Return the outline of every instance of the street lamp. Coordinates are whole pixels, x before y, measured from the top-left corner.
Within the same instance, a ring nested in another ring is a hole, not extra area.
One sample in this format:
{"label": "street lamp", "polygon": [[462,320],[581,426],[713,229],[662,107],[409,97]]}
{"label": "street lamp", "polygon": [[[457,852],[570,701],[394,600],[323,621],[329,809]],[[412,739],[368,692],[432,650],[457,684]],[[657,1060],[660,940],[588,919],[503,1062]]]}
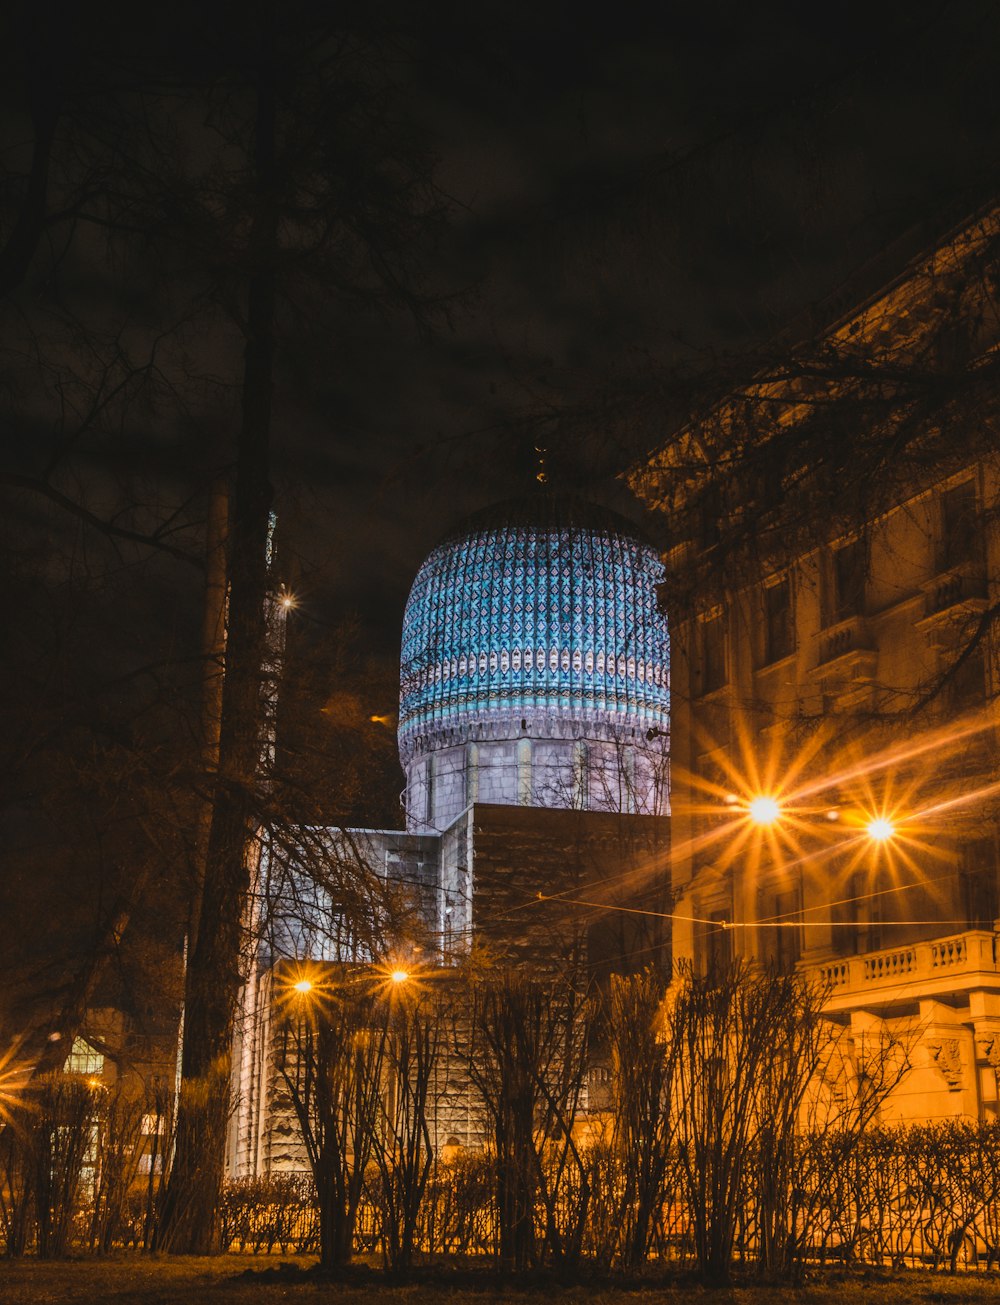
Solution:
{"label": "street lamp", "polygon": [[781,813],[781,809],[777,800],[770,796],[760,795],[750,801],[747,808],[748,814],[753,822],[762,826],[768,826],[774,824],[778,819]]}
{"label": "street lamp", "polygon": [[866,832],[870,838],[877,842],[885,842],[893,838],[895,831],[894,824],[886,817],[873,817],[866,826]]}

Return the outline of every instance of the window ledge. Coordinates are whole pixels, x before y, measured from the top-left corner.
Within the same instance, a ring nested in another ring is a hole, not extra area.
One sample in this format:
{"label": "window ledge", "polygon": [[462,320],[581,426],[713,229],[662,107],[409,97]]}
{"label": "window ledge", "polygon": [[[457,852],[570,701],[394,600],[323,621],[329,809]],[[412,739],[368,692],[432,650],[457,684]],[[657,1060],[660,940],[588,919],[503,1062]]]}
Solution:
{"label": "window ledge", "polygon": [[924,632],[934,642],[945,639],[954,626],[982,613],[987,608],[986,578],[981,568],[972,564],[949,571],[940,573],[921,586],[924,597],[924,617],[916,622],[916,627]]}
{"label": "window ledge", "polygon": [[821,682],[828,680],[850,680],[855,682],[874,679],[878,655],[864,617],[856,615],[829,627],[819,635],[818,665],[810,671],[810,677]]}
{"label": "window ledge", "polygon": [[768,675],[781,669],[794,665],[796,657],[796,651],[794,650],[784,656],[773,661],[764,663],[756,667],[754,673],[757,676],[761,676]]}
{"label": "window ledge", "polygon": [[691,696],[700,704],[725,704],[730,696],[731,685],[728,680],[724,683],[714,688],[702,691]]}

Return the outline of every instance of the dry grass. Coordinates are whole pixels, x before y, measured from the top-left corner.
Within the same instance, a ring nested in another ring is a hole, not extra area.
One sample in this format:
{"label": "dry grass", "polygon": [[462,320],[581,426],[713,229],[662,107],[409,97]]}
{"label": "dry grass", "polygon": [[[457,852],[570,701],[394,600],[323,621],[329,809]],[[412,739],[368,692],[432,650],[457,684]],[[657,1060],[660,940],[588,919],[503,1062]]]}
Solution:
{"label": "dry grass", "polygon": [[300,1301],[314,1305],[482,1305],[494,1305],[514,1299],[519,1305],[691,1305],[864,1305],[994,1305],[1000,1297],[1000,1278],[995,1274],[951,1277],[927,1272],[906,1272],[893,1277],[875,1273],[849,1275],[832,1271],[797,1289],[748,1286],[711,1290],[688,1284],[674,1287],[635,1287],[589,1284],[574,1286],[504,1287],[485,1274],[476,1285],[449,1283],[443,1271],[440,1281],[392,1285],[364,1272],[345,1282],[320,1281],[302,1271],[312,1266],[312,1259],[231,1255],[213,1258],[135,1256],[58,1262],[0,1261],[0,1304],[8,1305],[268,1305],[278,1301]]}

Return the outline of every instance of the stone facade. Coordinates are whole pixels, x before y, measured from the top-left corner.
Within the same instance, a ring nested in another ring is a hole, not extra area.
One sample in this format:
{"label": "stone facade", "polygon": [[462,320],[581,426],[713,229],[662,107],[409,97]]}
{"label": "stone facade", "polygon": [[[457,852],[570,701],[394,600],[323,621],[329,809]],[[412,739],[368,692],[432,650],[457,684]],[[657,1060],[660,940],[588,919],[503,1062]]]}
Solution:
{"label": "stone facade", "polygon": [[[828,1010],[861,1038],[878,1030],[905,1043],[912,1067],[885,1107],[886,1119],[985,1118],[997,1114],[995,1035],[1000,1004],[997,928],[997,633],[993,617],[1000,595],[1000,460],[987,433],[997,415],[989,378],[1000,336],[996,296],[1000,215],[990,211],[949,234],[881,291],[835,322],[800,367],[790,353],[782,380],[760,380],[662,447],[635,481],[648,503],[671,514],[667,593],[671,602],[674,952],[704,970],[737,955],[809,972],[829,987]],[[883,452],[881,479],[859,484],[843,463],[844,500],[838,501],[834,484],[813,487],[826,515],[798,511],[811,481],[837,463],[828,443],[863,411],[873,423],[870,447]],[[721,488],[682,471],[696,449],[727,441],[752,468],[755,442],[772,479],[750,471]],[[898,414],[895,440],[883,414],[905,384],[922,393]],[[771,824],[755,824],[753,801],[773,798],[779,815]],[[733,550],[725,576],[711,560],[720,547]],[[950,398],[930,407],[927,376]],[[696,595],[682,593],[692,575],[704,576]],[[868,377],[884,374],[880,397]]]}
{"label": "stone facade", "polygon": [[[669,849],[669,820],[602,812],[477,805],[465,812],[441,838],[357,830],[369,855],[387,857],[389,866],[421,864],[425,884],[437,886],[423,895],[439,913],[441,954],[425,958],[418,971],[428,976],[422,982],[449,1007],[449,1052],[442,1057],[431,1095],[434,1146],[479,1144],[483,1130],[482,1111],[452,1043],[462,1037],[461,1007],[453,1001],[462,981],[462,965],[475,945],[478,964],[539,975],[572,973],[584,982],[649,964],[669,965],[669,939],[663,915],[669,910],[666,877]],[[306,1163],[288,1096],[279,1071],[282,1005],[293,969],[279,961],[252,972],[244,991],[234,1051],[235,1103],[228,1148],[228,1172],[235,1175],[302,1171]],[[287,952],[335,970],[339,961],[328,946],[320,946],[318,930]],[[613,910],[625,904],[655,913],[648,916]]]}
{"label": "stone facade", "polygon": [[527,966],[539,974],[550,968],[562,972],[582,960],[592,974],[627,971],[651,963],[669,963],[669,933],[666,919],[615,911],[621,905],[667,914],[670,910],[667,877],[670,821],[661,817],[638,817],[616,813],[478,806],[473,809],[473,937],[497,962],[509,966]]}

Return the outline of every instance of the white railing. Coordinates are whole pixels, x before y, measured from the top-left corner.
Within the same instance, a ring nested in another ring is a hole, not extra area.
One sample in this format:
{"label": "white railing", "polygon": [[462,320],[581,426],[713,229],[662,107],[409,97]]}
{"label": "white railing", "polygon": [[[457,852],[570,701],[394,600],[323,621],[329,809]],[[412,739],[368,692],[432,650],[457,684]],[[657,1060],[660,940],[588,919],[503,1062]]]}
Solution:
{"label": "white railing", "polygon": [[918,967],[918,960],[915,948],[910,947],[902,949],[878,952],[862,958],[865,980],[876,983],[885,980],[895,980],[902,976],[914,973]]}
{"label": "white railing", "polygon": [[999,976],[997,936],[993,931],[975,930],[960,934],[825,962],[815,967],[821,982],[829,991],[832,999],[839,999],[850,993],[873,994],[903,986],[911,996],[925,983],[938,991],[943,983],[953,988],[972,987],[981,975]]}

